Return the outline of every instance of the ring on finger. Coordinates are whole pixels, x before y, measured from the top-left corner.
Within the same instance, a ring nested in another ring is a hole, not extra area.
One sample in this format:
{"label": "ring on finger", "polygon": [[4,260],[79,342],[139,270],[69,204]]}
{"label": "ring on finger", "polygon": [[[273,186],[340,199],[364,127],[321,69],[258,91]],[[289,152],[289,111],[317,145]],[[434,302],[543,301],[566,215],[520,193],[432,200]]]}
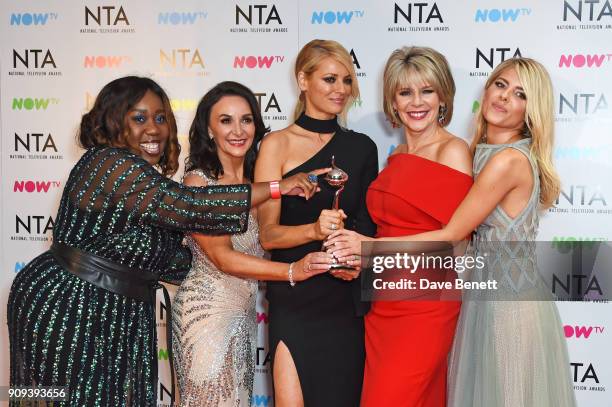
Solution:
{"label": "ring on finger", "polygon": [[312,270],[312,265],[313,264],[309,263],[307,268],[309,269],[307,270]]}
{"label": "ring on finger", "polygon": [[335,230],[337,229],[337,225],[335,223],[331,223],[329,227],[331,230]]}
{"label": "ring on finger", "polygon": [[318,183],[318,179],[316,175],[312,174],[308,174],[308,181],[313,184],[317,184]]}

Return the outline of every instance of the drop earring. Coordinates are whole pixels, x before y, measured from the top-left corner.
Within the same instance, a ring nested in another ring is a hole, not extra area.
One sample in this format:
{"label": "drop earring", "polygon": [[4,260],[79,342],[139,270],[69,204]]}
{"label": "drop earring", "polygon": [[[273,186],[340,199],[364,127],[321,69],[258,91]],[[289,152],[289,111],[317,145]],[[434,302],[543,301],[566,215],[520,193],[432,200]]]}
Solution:
{"label": "drop earring", "polygon": [[446,105],[442,104],[441,104],[439,108],[438,121],[441,126],[444,122],[446,117],[447,109]]}

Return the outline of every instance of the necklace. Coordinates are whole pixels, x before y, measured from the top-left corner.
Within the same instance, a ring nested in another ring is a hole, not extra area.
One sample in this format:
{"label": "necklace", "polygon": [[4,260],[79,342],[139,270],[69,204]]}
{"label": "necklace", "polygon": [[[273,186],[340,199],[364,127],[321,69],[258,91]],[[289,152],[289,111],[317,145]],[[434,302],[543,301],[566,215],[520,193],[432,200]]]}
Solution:
{"label": "necklace", "polygon": [[317,119],[307,116],[304,111],[298,118],[295,122],[295,124],[304,129],[313,132],[317,133],[322,134],[334,133],[340,129],[338,122],[336,117],[326,120]]}

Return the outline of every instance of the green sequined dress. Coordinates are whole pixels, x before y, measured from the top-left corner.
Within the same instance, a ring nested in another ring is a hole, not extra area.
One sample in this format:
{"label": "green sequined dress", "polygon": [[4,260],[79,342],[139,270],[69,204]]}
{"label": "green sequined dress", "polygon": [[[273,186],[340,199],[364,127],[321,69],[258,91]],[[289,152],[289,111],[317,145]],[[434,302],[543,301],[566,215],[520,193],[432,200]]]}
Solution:
{"label": "green sequined dress", "polygon": [[[156,381],[154,340],[155,320],[150,304],[110,292],[81,279],[60,266],[50,250],[32,260],[15,278],[8,299],[8,320],[10,344],[10,386],[68,386],[69,400],[58,405],[64,406],[154,406]],[[163,281],[177,282],[187,273],[192,256],[181,244],[183,232],[192,231],[209,234],[244,232],[248,222],[250,187],[245,185],[217,186],[203,188],[185,187],[161,175],[143,159],[123,149],[106,147],[88,150],[72,170],[63,193],[53,232],[54,241],[103,257],[118,264],[155,273]]]}

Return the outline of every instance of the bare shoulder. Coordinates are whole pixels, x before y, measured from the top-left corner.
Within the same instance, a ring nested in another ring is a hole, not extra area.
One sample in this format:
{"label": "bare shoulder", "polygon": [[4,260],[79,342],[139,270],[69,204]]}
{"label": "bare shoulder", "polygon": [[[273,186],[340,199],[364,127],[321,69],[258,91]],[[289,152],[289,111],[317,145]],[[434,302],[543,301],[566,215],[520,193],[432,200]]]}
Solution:
{"label": "bare shoulder", "polygon": [[269,154],[277,154],[281,152],[287,148],[288,144],[288,140],[290,132],[290,128],[286,128],[281,130],[273,131],[264,136],[261,142],[260,149],[260,153]]}
{"label": "bare shoulder", "polygon": [[500,176],[511,176],[513,177],[520,174],[525,170],[530,169],[530,164],[528,158],[521,152],[512,148],[506,148],[501,151],[493,155],[485,165],[482,172],[486,171],[490,173],[494,173]]}
{"label": "bare shoulder", "polygon": [[184,185],[191,186],[204,187],[208,185],[207,181],[201,176],[195,172],[189,172],[184,176],[183,181]]}
{"label": "bare shoulder", "polygon": [[404,144],[399,144],[399,145],[395,147],[393,151],[388,155],[391,156],[398,154],[405,153],[407,152],[406,145]]}
{"label": "bare shoulder", "polygon": [[468,175],[472,175],[472,154],[466,141],[456,136],[449,134],[449,138],[441,145],[438,154],[438,161],[442,164],[464,173]]}

